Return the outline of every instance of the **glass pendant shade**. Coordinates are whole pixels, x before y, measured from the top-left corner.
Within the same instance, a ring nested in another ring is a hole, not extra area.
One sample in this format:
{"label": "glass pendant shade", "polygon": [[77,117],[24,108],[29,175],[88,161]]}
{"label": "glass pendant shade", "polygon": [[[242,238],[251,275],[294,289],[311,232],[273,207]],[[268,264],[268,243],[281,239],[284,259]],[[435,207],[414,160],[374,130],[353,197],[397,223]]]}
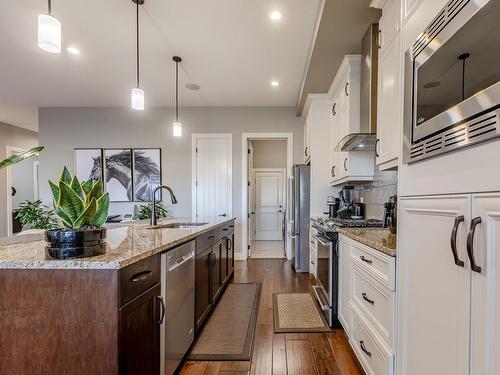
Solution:
{"label": "glass pendant shade", "polygon": [[51,53],[61,53],[61,24],[59,20],[50,15],[46,14],[40,14],[38,17],[38,45],[41,49]]}
{"label": "glass pendant shade", "polygon": [[174,121],[173,124],[173,136],[176,137],[181,137],[182,135],[182,123],[177,121]]}
{"label": "glass pendant shade", "polygon": [[132,109],[137,110],[144,110],[145,97],[144,96],[144,90],[141,89],[137,87],[132,89],[131,94],[131,105]]}

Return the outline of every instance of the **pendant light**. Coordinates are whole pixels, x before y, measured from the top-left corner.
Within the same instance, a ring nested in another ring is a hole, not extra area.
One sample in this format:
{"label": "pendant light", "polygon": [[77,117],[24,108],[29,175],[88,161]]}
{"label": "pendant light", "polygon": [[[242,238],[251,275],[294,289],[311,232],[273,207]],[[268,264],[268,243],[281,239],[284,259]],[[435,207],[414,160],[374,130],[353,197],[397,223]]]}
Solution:
{"label": "pendant light", "polygon": [[38,46],[43,50],[52,53],[61,53],[61,24],[59,20],[52,16],[51,8],[51,0],[48,0],[48,14],[38,14]]}
{"label": "pendant light", "polygon": [[131,105],[132,109],[137,110],[144,110],[145,99],[144,94],[144,90],[140,88],[140,70],[139,37],[139,5],[144,5],[144,0],[132,0],[132,2],[136,4],[136,87],[131,90]]}
{"label": "pendant light", "polygon": [[174,56],[172,60],[176,63],[175,68],[175,120],[173,123],[173,136],[176,137],[181,137],[182,135],[182,124],[179,120],[179,73],[178,69],[179,67],[179,63],[183,60],[178,56]]}

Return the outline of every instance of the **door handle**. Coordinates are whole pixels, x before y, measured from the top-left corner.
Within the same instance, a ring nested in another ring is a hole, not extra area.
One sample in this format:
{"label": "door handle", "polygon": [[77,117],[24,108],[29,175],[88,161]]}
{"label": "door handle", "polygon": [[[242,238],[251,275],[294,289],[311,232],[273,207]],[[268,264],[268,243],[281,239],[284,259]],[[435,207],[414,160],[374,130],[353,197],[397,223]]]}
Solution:
{"label": "door handle", "polygon": [[217,215],[220,217],[225,217],[228,215],[225,213],[223,214]]}
{"label": "door handle", "polygon": [[161,308],[160,319],[156,322],[160,325],[162,324],[165,316],[166,309],[163,297],[161,296],[157,296],[157,299],[160,303],[160,310]]}
{"label": "door handle", "polygon": [[481,273],[481,267],[476,264],[474,254],[473,244],[475,232],[477,225],[481,223],[482,221],[480,217],[475,217],[471,222],[471,224],[469,232],[467,238],[467,251],[471,264],[471,268],[474,272]]}
{"label": "door handle", "polygon": [[457,240],[458,228],[460,224],[460,223],[464,222],[464,217],[465,216],[461,215],[457,217],[456,216],[455,220],[451,235],[451,248],[454,259],[455,264],[460,267],[464,267],[464,263],[461,259],[460,261],[457,250],[457,243],[456,245]]}
{"label": "door handle", "polygon": [[282,213],[282,210],[278,210],[277,213]]}

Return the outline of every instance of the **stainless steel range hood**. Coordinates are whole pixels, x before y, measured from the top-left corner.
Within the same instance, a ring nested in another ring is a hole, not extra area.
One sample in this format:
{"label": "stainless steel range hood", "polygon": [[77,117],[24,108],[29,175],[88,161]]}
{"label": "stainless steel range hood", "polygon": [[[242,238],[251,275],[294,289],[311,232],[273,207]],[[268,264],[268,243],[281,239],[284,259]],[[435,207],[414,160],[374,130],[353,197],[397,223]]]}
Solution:
{"label": "stainless steel range hood", "polygon": [[378,64],[378,45],[377,41],[378,35],[378,24],[372,24],[364,36],[362,42],[361,81],[360,104],[360,132],[350,134],[341,139],[335,148],[335,151],[375,151],[377,140],[377,86]]}

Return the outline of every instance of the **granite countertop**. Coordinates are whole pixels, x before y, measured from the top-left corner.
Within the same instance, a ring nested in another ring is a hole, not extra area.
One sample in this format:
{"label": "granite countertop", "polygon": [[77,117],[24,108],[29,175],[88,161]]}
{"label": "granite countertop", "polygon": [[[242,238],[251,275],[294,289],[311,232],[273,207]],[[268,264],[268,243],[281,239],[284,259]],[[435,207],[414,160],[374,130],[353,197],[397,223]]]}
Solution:
{"label": "granite countertop", "polygon": [[396,256],[396,235],[390,233],[389,230],[380,228],[337,228],[338,232],[343,234],[352,239],[384,253],[390,256]]}
{"label": "granite countertop", "polygon": [[[218,226],[231,221],[236,218],[214,218],[205,220],[197,220],[201,222],[209,222],[205,225],[189,228],[169,228],[149,229],[149,223],[141,222],[133,222],[122,224],[114,224],[107,226],[107,246],[105,254],[92,257],[67,260],[58,260],[46,255],[46,244],[43,238],[43,234],[36,234],[22,235],[10,238],[0,239],[0,269],[119,269],[157,253],[171,249],[200,235]],[[176,218],[174,219],[160,220],[159,224],[178,222],[196,222],[196,219]]]}

